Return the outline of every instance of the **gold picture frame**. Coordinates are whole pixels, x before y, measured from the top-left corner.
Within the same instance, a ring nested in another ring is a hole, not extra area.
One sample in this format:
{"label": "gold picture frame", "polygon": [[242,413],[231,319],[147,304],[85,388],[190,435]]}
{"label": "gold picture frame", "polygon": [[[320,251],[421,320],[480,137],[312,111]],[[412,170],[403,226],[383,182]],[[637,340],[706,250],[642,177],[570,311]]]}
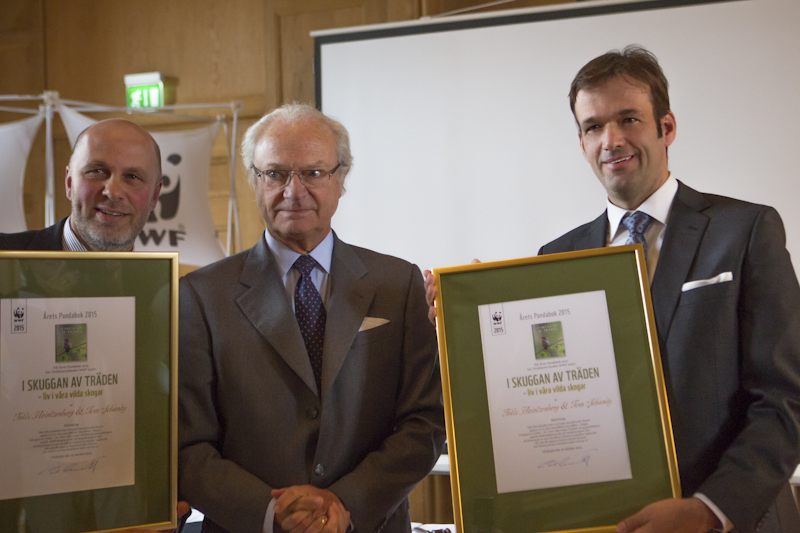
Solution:
{"label": "gold picture frame", "polygon": [[[32,308],[43,305],[41,299],[79,299],[74,301],[98,302],[105,298],[117,297],[134,302],[135,324],[129,327],[135,337],[135,373],[133,377],[135,402],[133,484],[68,492],[57,492],[0,500],[0,533],[15,532],[21,528],[32,533],[79,533],[127,528],[172,529],[177,528],[177,394],[178,288],[179,265],[177,253],[83,252],[5,252],[0,252],[0,299],[31,303]],[[48,406],[68,409],[70,399],[60,400],[63,392]],[[8,429],[9,421],[0,419],[0,432]],[[34,477],[42,472],[27,472]],[[67,472],[67,468],[59,466],[61,472]],[[49,349],[46,357],[53,358]],[[103,398],[97,397],[99,407]]]}
{"label": "gold picture frame", "polygon": [[[585,532],[613,532],[617,523],[655,500],[681,496],[678,471],[643,248],[639,244],[435,269],[437,320],[455,523],[457,533],[477,531]],[[481,328],[478,306],[556,296],[582,294],[592,291],[605,291],[631,471],[630,479],[498,493]]]}

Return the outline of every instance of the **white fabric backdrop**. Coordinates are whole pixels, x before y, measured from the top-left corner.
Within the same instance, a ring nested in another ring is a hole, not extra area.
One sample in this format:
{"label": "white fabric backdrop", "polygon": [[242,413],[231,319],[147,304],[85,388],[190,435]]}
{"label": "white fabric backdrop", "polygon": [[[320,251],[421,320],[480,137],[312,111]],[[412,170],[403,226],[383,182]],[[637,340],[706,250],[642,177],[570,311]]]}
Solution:
{"label": "white fabric backdrop", "polygon": [[[176,251],[180,253],[179,263],[202,266],[226,257],[216,233],[208,201],[208,184],[212,148],[219,129],[218,123],[202,128],[177,132],[150,132],[161,148],[163,185],[159,202],[136,242],[135,251],[159,252]],[[65,106],[60,106],[59,111],[72,147],[78,134],[96,121]]]}
{"label": "white fabric backdrop", "polygon": [[25,170],[31,147],[35,136],[44,118],[39,115],[25,119],[0,125],[0,187],[3,191],[0,195],[0,233],[13,233],[27,230],[23,204],[23,183]]}

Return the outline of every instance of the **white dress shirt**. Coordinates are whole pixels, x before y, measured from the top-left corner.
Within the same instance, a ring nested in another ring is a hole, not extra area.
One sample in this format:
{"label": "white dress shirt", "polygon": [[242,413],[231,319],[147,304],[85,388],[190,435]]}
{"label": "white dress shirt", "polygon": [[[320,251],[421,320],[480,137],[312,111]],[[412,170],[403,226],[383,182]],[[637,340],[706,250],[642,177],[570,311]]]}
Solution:
{"label": "white dress shirt", "polygon": [[[294,310],[294,295],[295,287],[300,277],[300,272],[292,267],[301,254],[292,250],[272,236],[269,232],[265,231],[264,236],[266,243],[276,260],[293,310]],[[308,255],[314,258],[317,263],[311,273],[312,280],[320,295],[323,305],[327,305],[330,293],[329,284],[329,274],[331,265],[334,240],[330,230],[326,237]]]}
{"label": "white dress shirt", "polygon": [[[664,237],[668,218],[673,200],[678,188],[677,180],[670,174],[666,182],[649,197],[635,210],[645,213],[653,219],[644,234],[647,245],[647,261],[648,279],[652,282]],[[608,199],[607,204],[607,213],[609,224],[609,231],[606,242],[607,246],[619,246],[625,244],[629,236],[629,231],[622,221],[625,216],[635,211],[629,211],[615,205]]]}

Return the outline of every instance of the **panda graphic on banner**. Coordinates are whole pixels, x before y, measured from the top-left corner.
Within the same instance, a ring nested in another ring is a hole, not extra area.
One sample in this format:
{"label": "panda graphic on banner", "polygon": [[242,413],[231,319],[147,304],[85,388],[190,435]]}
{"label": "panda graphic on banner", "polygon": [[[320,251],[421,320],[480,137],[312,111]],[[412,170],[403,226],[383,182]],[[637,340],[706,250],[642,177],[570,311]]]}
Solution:
{"label": "panda graphic on banner", "polygon": [[[134,251],[145,252],[180,252],[180,264],[203,266],[226,257],[217,235],[208,201],[208,187],[212,148],[219,131],[219,123],[202,128],[173,132],[150,132],[161,149],[163,186],[156,207],[149,218],[134,245]],[[72,145],[80,132],[96,121],[61,105],[59,112]]]}
{"label": "panda graphic on banner", "polygon": [[202,266],[221,259],[225,256],[214,226],[208,201],[208,185],[212,148],[219,129],[218,124],[207,127],[179,132],[156,132],[151,134],[159,145],[162,156],[162,176],[163,184],[157,205],[140,233],[135,246],[136,251],[179,251],[181,264]]}
{"label": "panda graphic on banner", "polygon": [[[159,221],[170,221],[176,217],[180,203],[180,183],[181,179],[179,166],[182,159],[180,154],[175,153],[168,155],[165,159],[167,166],[162,160],[162,187],[156,208],[150,214],[147,223],[155,223]],[[177,247],[179,242],[183,240],[186,233],[185,229],[181,223],[177,229],[169,230],[164,229],[158,230],[151,227],[148,232],[142,231],[139,238],[143,245],[147,245],[151,240],[157,246],[161,245],[162,240],[167,236],[170,247]],[[149,230],[146,225],[145,230]]]}

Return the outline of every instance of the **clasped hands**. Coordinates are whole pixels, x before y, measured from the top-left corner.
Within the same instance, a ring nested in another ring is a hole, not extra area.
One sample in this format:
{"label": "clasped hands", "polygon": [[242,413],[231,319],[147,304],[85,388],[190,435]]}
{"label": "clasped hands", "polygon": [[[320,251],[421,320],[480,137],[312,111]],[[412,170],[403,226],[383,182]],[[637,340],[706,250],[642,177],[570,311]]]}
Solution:
{"label": "clasped hands", "polygon": [[275,522],[281,529],[290,533],[345,533],[350,524],[350,515],[340,500],[333,492],[308,485],[271,490],[271,495],[276,501],[273,508],[275,513]]}

